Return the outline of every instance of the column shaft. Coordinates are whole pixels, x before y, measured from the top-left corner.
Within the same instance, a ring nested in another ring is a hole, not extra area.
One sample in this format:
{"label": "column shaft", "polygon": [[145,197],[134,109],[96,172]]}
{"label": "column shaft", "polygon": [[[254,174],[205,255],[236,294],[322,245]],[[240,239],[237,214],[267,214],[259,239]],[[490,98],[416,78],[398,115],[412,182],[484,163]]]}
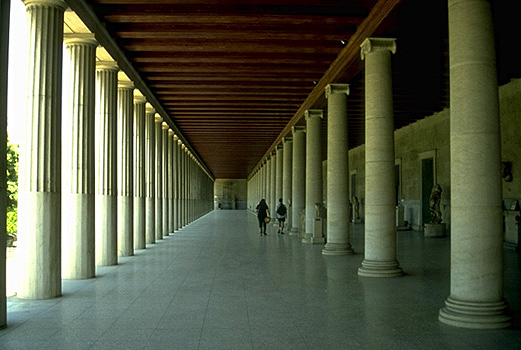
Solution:
{"label": "column shaft", "polygon": [[156,114],[155,125],[155,165],[154,163],[155,170],[155,216],[155,229],[156,241],[163,239],[163,202],[163,192],[162,153],[162,125],[163,121],[159,114]]}
{"label": "column shaft", "polygon": [[365,184],[366,194],[365,217],[365,256],[361,266],[358,271],[358,275],[370,277],[395,277],[404,274],[396,259],[395,178],[394,153],[394,133],[391,64],[391,54],[396,48],[394,39],[384,39],[372,38],[366,40],[362,45],[362,56],[365,60],[366,74],[365,90],[366,94],[366,169]]}
{"label": "column shaft", "polygon": [[118,256],[131,256],[134,254],[133,215],[133,126],[134,113],[133,109],[134,103],[133,93],[134,89],[133,83],[124,81],[120,81],[118,91],[118,107],[117,130],[117,148],[118,152],[117,161],[117,214],[118,244]]}
{"label": "column shaft", "polygon": [[145,249],[146,245],[146,231],[145,227],[146,222],[145,209],[145,152],[145,109],[146,99],[141,95],[135,95],[134,100],[134,150],[133,154],[134,168],[133,178],[134,182],[134,189],[133,187],[134,199],[133,201],[134,205],[133,226],[134,234],[134,249]]}
{"label": "column shaft", "polygon": [[316,208],[316,204],[320,209],[318,215],[321,219],[322,197],[322,165],[321,142],[321,121],[323,114],[322,110],[308,110],[306,113],[306,188],[305,203],[306,221],[305,232],[306,236],[303,240],[304,243],[308,243],[319,244],[324,243],[324,238],[321,229],[315,230]]}
{"label": "column shaft", "polygon": [[168,188],[169,184],[168,179],[168,125],[165,123],[163,123],[162,136],[162,159],[161,163],[162,173],[162,191],[163,195],[162,200],[162,211],[163,209],[162,218],[163,219],[162,226],[163,231],[162,236],[164,237],[169,235],[169,203]]}
{"label": "column shaft", "polygon": [[170,129],[168,133],[168,181],[168,185],[167,192],[168,190],[169,210],[169,222],[168,226],[169,228],[168,232],[173,234],[175,231],[175,205],[174,201],[175,181],[175,170],[174,166],[175,162],[175,147],[174,132]]}
{"label": "column shaft", "polygon": [[155,244],[155,227],[156,223],[155,214],[155,111],[151,106],[147,106],[146,110],[145,133],[146,142],[145,140],[145,182],[146,186],[145,191],[145,210],[146,216],[145,220],[146,240],[147,244]]}
{"label": "column shaft", "polygon": [[[284,146],[280,145],[276,148],[277,157],[276,155],[276,181],[275,206],[273,209],[274,211],[279,202],[279,199],[282,198],[282,194],[283,174],[283,147]],[[287,198],[283,198],[283,202],[285,202]]]}
{"label": "column shaft", "polygon": [[499,104],[493,26],[490,2],[485,0],[459,1],[449,0],[450,95],[451,203],[451,275],[450,294],[438,318],[444,323],[459,327],[489,329],[508,327],[511,322],[506,312],[507,305],[503,299],[503,241],[502,218],[502,196],[500,164],[501,159],[499,121]]}
{"label": "column shaft", "polygon": [[293,127],[292,131],[293,133],[293,153],[292,176],[292,228],[290,234],[298,234],[300,238],[304,238],[305,232],[299,232],[300,220],[300,214],[305,209],[306,163],[306,137],[305,128],[301,127]]}
{"label": "column shaft", "polygon": [[348,154],[347,97],[349,90],[349,86],[345,84],[331,84],[326,87],[326,95],[328,102],[327,147],[327,242],[321,254],[328,255],[345,255],[354,253],[350,243],[349,230],[349,177]]}
{"label": "column shaft", "polygon": [[27,4],[28,48],[26,138],[20,154],[18,227],[19,250],[22,254],[21,261],[22,281],[17,295],[22,298],[33,299],[46,299],[61,296],[61,202],[60,198],[61,176],[61,150],[60,143],[61,121],[61,82],[63,31],[63,18],[66,5],[64,1],[46,2],[33,1]]}
{"label": "column shaft", "polygon": [[287,208],[286,229],[289,233],[292,227],[292,210],[292,171],[293,149],[293,142],[291,138],[283,138],[283,174],[282,195],[283,201]]}
{"label": "column shaft", "polygon": [[68,68],[69,72],[64,92],[66,106],[62,122],[62,141],[63,145],[62,160],[62,172],[63,176],[62,189],[62,277],[66,279],[81,279],[95,277],[95,213],[94,176],[95,172],[94,159],[94,150],[95,78],[95,55],[97,43],[92,36],[72,35],[65,40],[69,61]]}
{"label": "column shaft", "polygon": [[117,174],[116,170],[117,164],[117,75],[118,69],[115,62],[97,62],[96,116],[95,120],[96,138],[95,164],[97,165],[96,176],[96,201],[95,205],[96,235],[96,261],[97,265],[105,266],[117,264],[117,195],[116,188]]}

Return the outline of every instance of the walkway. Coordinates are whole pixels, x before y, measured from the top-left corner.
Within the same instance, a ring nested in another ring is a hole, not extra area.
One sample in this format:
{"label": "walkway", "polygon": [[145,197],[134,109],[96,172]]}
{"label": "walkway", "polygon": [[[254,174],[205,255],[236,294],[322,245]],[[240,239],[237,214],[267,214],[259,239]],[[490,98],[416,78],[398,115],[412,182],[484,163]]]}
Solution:
{"label": "walkway", "polygon": [[[449,292],[449,239],[423,239],[418,232],[398,232],[398,259],[407,275],[401,278],[375,279],[357,277],[356,271],[362,260],[362,226],[358,224],[352,235],[352,243],[357,253],[353,256],[325,257],[321,255],[322,245],[304,245],[291,235],[277,236],[275,227],[270,226],[270,235],[259,238],[255,216],[245,211],[223,211],[210,213],[180,231],[130,258],[122,258],[118,266],[100,268],[96,279],[63,282],[64,297],[51,300],[25,301],[13,297],[8,300],[8,328],[0,332],[0,349],[285,349],[521,349],[521,330],[479,331],[449,327],[437,321],[438,312]],[[506,251],[505,260],[507,266],[505,296],[518,315],[521,309],[519,257],[512,251]]]}

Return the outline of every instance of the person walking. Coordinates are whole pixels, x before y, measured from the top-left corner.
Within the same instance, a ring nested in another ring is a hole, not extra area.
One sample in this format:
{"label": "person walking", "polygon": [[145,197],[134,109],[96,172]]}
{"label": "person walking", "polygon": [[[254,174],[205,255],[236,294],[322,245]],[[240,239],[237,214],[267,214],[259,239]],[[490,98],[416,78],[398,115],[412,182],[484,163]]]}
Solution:
{"label": "person walking", "polygon": [[276,214],[278,222],[278,233],[283,234],[284,234],[284,228],[285,222],[287,215],[287,209],[283,202],[282,198],[279,198],[279,202],[277,205],[276,210]]}
{"label": "person walking", "polygon": [[268,205],[266,203],[265,199],[261,199],[260,203],[256,206],[257,216],[258,217],[260,232],[261,237],[263,234],[266,235],[266,218],[270,218],[270,213]]}

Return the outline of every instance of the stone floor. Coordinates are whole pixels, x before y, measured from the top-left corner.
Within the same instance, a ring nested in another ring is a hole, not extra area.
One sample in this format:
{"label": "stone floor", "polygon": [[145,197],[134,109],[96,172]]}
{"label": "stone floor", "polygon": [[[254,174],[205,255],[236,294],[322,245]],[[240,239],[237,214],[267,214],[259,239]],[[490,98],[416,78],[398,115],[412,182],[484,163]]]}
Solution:
{"label": "stone floor", "polygon": [[63,282],[63,297],[51,300],[27,301],[12,297],[8,299],[8,327],[0,332],[0,349],[329,349],[521,349],[521,292],[521,273],[519,256],[512,250],[505,250],[505,296],[514,315],[515,326],[509,329],[488,331],[461,329],[444,325],[437,321],[438,312],[449,292],[449,252],[450,242],[448,238],[423,238],[417,231],[398,232],[398,260],[407,275],[399,278],[377,279],[358,277],[356,271],[363,258],[363,225],[357,224],[351,232],[353,246],[358,254],[350,256],[321,256],[321,245],[304,245],[292,236],[276,234],[276,227],[270,226],[269,236],[259,237],[255,216],[245,211],[223,211],[213,212],[145,250],[136,252],[135,257],[121,259],[118,266],[99,268],[95,279]]}

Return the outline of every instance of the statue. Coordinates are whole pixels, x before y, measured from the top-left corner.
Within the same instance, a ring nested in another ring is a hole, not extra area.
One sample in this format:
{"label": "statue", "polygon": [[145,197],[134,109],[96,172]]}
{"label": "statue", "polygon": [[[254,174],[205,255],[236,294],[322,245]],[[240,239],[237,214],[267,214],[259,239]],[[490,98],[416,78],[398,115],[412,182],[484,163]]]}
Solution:
{"label": "statue", "polygon": [[430,205],[431,221],[432,224],[440,224],[442,221],[442,216],[440,208],[441,195],[442,191],[440,184],[436,184],[432,189],[429,201]]}
{"label": "statue", "polygon": [[322,208],[321,203],[317,202],[314,206],[315,210],[315,218],[320,218],[321,216],[321,210]]}
{"label": "statue", "polygon": [[359,208],[359,202],[357,196],[353,196],[352,200],[353,204],[353,222],[354,220],[358,220],[360,219]]}

